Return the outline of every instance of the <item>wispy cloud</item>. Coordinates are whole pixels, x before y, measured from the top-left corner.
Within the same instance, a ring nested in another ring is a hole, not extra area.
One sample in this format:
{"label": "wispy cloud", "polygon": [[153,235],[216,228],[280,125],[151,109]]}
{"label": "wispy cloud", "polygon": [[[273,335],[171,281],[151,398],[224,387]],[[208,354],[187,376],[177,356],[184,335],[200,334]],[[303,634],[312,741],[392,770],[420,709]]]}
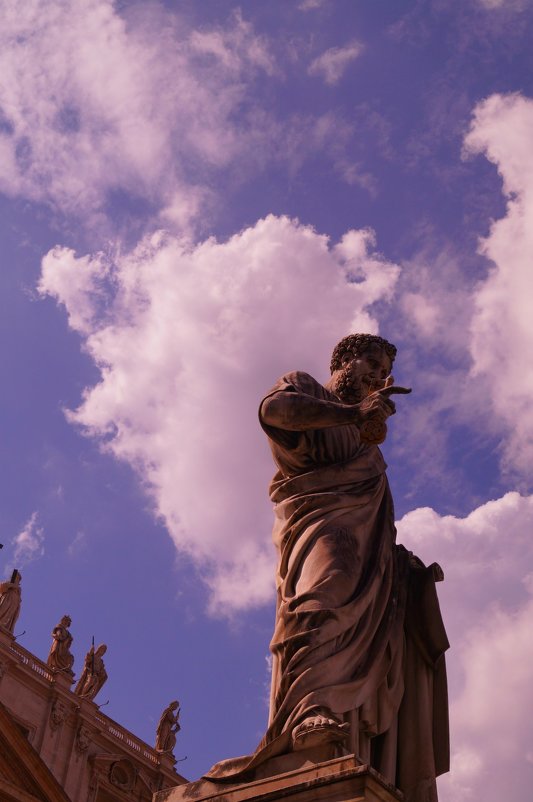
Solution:
{"label": "wispy cloud", "polygon": [[83,551],[87,544],[87,540],[85,532],[82,530],[78,530],[67,548],[67,552],[70,557],[73,557]]}
{"label": "wispy cloud", "polygon": [[[272,593],[271,512],[266,490],[272,467],[266,443],[256,419],[259,400],[281,373],[299,367],[322,376],[334,344],[349,330],[377,330],[370,305],[390,298],[400,269],[376,253],[373,235],[369,230],[349,231],[337,246],[329,247],[328,238],[292,220],[270,216],[222,243],[212,239],[192,247],[161,233],[143,241],[135,251],[111,264],[101,256],[77,258],[69,249],[55,249],[44,259],[40,289],[65,305],[71,326],[84,337],[87,350],[101,370],[101,382],[86,391],[84,402],[69,418],[100,439],[113,454],[134,466],[152,497],[157,514],[163,518],[178,549],[192,555],[211,589],[213,609],[225,612],[264,602]],[[99,294],[107,281],[111,291],[103,307]],[[346,275],[357,276],[357,283],[348,283]]]}
{"label": "wispy cloud", "polygon": [[102,211],[113,192],[120,190],[145,200],[152,207],[166,209],[166,219],[185,227],[206,200],[206,188],[188,177],[185,163],[197,174],[226,165],[234,158],[241,158],[255,121],[252,113],[237,124],[233,118],[259,71],[272,74],[276,69],[266,43],[237,12],[229,19],[226,27],[200,32],[189,30],[180,18],[156,3],[132,6],[127,20],[120,15],[111,0],[91,0],[85,3],[66,0],[62,4],[33,0],[24,4],[4,3],[0,52],[0,191],[47,203],[64,212],[85,215]]}
{"label": "wispy cloud", "polygon": [[329,0],[302,0],[298,6],[298,9],[302,11],[307,11],[311,10],[316,9],[324,5]]}
{"label": "wispy cloud", "polygon": [[339,82],[350,63],[360,56],[363,50],[363,46],[355,40],[346,45],[341,47],[333,47],[327,50],[310,64],[307,72],[311,75],[321,77],[327,84],[332,86]]}
{"label": "wispy cloud", "polygon": [[32,514],[21,530],[12,540],[12,544],[14,548],[13,561],[16,567],[21,567],[36,559],[44,554],[44,529],[38,523],[38,515],[35,510]]}

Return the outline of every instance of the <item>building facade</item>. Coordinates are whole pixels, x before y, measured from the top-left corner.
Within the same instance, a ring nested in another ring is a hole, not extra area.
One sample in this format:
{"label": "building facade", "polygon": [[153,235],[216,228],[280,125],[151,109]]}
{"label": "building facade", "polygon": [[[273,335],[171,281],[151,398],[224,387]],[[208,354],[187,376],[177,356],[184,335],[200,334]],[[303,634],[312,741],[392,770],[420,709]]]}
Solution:
{"label": "building facade", "polygon": [[55,671],[17,643],[11,632],[0,625],[0,692],[2,735],[0,742],[0,800],[27,802],[38,800],[57,802],[151,802],[153,793],[187,782],[175,771],[173,754],[160,752],[102,713],[93,701],[81,697],[73,692],[73,678],[68,672]]}

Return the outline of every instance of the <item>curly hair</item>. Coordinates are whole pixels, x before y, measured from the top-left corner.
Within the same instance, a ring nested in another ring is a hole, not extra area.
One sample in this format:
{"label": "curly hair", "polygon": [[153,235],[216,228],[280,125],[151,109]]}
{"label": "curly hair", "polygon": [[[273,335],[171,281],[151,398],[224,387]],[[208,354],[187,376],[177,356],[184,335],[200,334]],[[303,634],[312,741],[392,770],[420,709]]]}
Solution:
{"label": "curly hair", "polygon": [[384,349],[392,364],[397,352],[397,348],[385,339],[377,335],[356,333],[344,337],[336,346],[333,352],[330,365],[330,370],[332,374],[337,370],[341,369],[344,356],[348,353],[354,357],[360,356],[367,350],[368,346],[375,344]]}

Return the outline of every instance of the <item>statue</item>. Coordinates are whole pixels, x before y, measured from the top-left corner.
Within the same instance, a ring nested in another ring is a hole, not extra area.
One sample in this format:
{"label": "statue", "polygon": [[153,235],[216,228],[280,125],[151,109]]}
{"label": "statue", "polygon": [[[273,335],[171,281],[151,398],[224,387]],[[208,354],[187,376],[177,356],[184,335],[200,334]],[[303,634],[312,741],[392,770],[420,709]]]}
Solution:
{"label": "statue", "polygon": [[176,735],[181,729],[179,722],[180,707],[178,701],[172,701],[163,712],[161,716],[157,727],[155,748],[157,751],[169,753],[173,751],[176,741]]}
{"label": "statue", "polygon": [[273,660],[269,728],[254,755],[220,762],[205,776],[212,781],[238,781],[253,777],[254,768],[275,756],[312,747],[325,755],[353,753],[405,793],[406,802],[437,802],[435,777],[449,769],[448,718],[444,653],[448,646],[434,585],[443,575],[437,564],[428,567],[395,541],[394,511],[383,458],[377,444],[386,439],[386,420],[396,411],[390,395],[411,391],[394,385],[390,375],[397,348],[375,335],[355,334],[344,338],[335,348],[331,362],[331,378],[324,387],[307,373],[289,372],[278,381],[260,404],[260,423],[268,438],[277,470],[269,490],[276,510],[273,537],[278,553],[276,625],[271,645]]}
{"label": "statue", "polygon": [[0,583],[0,627],[13,634],[15,624],[20,614],[21,600],[21,586],[20,588],[21,575],[17,569],[13,569],[11,579]]}
{"label": "statue", "polygon": [[71,654],[70,649],[73,639],[68,628],[71,624],[71,618],[66,614],[61,620],[57,626],[53,628],[52,635],[53,640],[47,660],[47,665],[54,670],[73,674],[72,668],[74,661],[74,656]]}
{"label": "statue", "polygon": [[107,650],[106,644],[100,644],[95,651],[94,642],[85,658],[84,667],[80,678],[74,690],[76,694],[85,699],[93,700],[104,684],[108,677],[103,660],[103,656]]}

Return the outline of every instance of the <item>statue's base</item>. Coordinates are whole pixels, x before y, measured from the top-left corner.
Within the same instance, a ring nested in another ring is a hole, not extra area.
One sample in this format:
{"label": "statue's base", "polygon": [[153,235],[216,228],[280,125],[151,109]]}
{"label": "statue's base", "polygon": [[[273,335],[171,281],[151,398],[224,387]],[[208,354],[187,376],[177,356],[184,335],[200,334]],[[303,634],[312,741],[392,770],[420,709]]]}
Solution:
{"label": "statue's base", "polygon": [[[201,802],[209,800],[213,802],[275,802],[289,798],[291,802],[400,802],[404,796],[368,765],[361,764],[352,754],[321,762],[315,762],[312,755],[305,756],[304,752],[285,755],[276,759],[276,773],[258,778],[247,783],[235,784],[209,781],[204,779],[155,793],[152,802]],[[295,762],[300,764],[297,768],[293,767]]]}

